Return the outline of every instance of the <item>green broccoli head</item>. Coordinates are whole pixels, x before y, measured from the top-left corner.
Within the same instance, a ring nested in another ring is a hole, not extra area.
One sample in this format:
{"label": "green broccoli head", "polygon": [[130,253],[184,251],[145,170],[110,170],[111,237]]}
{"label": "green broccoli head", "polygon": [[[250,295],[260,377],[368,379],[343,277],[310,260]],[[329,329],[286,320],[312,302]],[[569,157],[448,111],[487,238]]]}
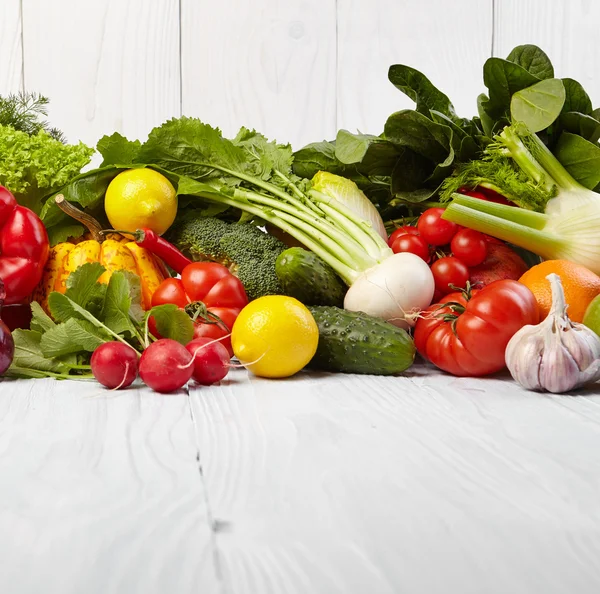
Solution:
{"label": "green broccoli head", "polygon": [[195,260],[207,260],[216,261],[228,267],[243,283],[250,300],[266,295],[282,294],[283,290],[275,271],[275,263],[278,256],[288,248],[283,242],[248,223],[231,223],[211,217],[204,217],[192,211],[174,225],[169,236],[170,241]]}

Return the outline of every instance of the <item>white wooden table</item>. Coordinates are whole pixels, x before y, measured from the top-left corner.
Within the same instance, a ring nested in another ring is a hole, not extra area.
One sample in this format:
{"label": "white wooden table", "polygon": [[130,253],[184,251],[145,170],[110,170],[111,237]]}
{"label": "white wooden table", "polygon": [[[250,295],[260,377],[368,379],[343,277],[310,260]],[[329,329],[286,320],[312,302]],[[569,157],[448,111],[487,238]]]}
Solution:
{"label": "white wooden table", "polygon": [[0,382],[0,593],[5,594],[502,594],[597,594],[600,590],[600,389],[562,397],[523,392],[507,377],[475,381],[448,377],[416,365],[406,376],[395,379],[306,373],[286,381],[259,380],[238,369],[222,385],[162,397],[143,388],[111,393],[91,383],[44,380]]}

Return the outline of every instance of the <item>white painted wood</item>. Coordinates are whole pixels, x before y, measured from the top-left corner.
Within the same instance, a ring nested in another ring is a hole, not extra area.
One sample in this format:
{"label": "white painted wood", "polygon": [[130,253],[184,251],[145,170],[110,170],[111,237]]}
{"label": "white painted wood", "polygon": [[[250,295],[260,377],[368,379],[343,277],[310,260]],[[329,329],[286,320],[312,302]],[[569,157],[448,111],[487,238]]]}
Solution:
{"label": "white painted wood", "polygon": [[23,0],[25,83],[26,90],[42,92],[51,98],[50,117],[53,125],[63,130],[70,141],[81,140],[93,146],[102,135],[120,131],[129,137],[144,139],[151,128],[180,113],[179,42],[179,21],[178,0]]}
{"label": "white painted wood", "polygon": [[217,578],[205,494],[197,460],[197,443],[186,393],[163,397],[144,389],[113,393],[91,383],[38,380],[0,383],[0,592],[14,594],[110,594],[221,593],[221,586]]}
{"label": "white painted wood", "polygon": [[256,129],[281,142],[291,142],[295,148],[320,138],[334,136],[336,129],[336,29],[335,0],[260,0],[228,0],[224,2],[213,2],[209,0],[182,0],[182,110],[184,115],[195,116],[212,125],[220,127],[227,136],[234,135],[241,126]]}
{"label": "white painted wood", "polygon": [[21,30],[20,5],[20,0],[2,0],[0,3],[0,54],[2,62],[0,69],[0,95],[17,92],[21,89],[22,63]]}
{"label": "white painted wood", "polygon": [[476,98],[483,90],[482,65],[491,52],[492,16],[492,0],[371,0],[338,0],[338,128],[375,134],[381,133],[387,117],[395,111],[414,107],[414,103],[389,82],[387,76],[391,64],[405,64],[419,69],[441,90],[449,96],[460,116],[469,117],[477,114]]}
{"label": "white painted wood", "polygon": [[532,43],[538,45],[548,54],[554,65],[556,76],[574,78],[582,84],[590,96],[595,107],[600,106],[600,76],[598,66],[600,59],[600,47],[598,43],[598,24],[600,20],[600,2],[592,0],[504,0],[497,0],[496,5],[494,47],[494,54],[505,58],[514,46],[526,43]]}
{"label": "white painted wood", "polygon": [[416,366],[402,378],[380,378],[319,374],[301,375],[291,381],[271,381],[249,378],[241,371],[218,387],[194,389],[191,394],[212,515],[221,530],[217,535],[218,556],[227,591],[237,594],[346,594],[451,593],[474,594],[565,594],[596,594],[600,589],[600,446],[600,391],[597,387],[579,396],[560,397],[524,392],[509,377],[481,380],[450,378],[424,366]]}

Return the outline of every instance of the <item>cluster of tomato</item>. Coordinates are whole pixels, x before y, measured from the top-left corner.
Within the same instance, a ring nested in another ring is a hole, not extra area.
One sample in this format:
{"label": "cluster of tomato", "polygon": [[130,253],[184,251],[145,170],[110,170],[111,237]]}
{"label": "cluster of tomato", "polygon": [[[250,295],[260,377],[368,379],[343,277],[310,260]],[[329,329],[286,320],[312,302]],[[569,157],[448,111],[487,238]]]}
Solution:
{"label": "cluster of tomato", "polygon": [[442,218],[444,208],[430,208],[422,213],[415,226],[406,225],[393,231],[388,240],[389,245],[394,253],[409,252],[419,256],[430,265],[434,278],[437,298],[452,292],[452,287],[465,288],[470,278],[470,268],[480,265],[486,259],[488,251],[487,245],[491,238],[479,232],[458,225]]}

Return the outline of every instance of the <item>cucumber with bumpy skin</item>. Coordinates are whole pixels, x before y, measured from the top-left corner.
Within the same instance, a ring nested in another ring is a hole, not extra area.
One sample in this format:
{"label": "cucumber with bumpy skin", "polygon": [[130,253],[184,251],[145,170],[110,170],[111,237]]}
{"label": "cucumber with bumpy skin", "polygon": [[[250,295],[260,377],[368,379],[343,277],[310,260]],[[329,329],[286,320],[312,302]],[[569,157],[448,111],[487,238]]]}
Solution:
{"label": "cucumber with bumpy skin", "polygon": [[281,253],[277,259],[275,267],[277,276],[283,289],[284,294],[295,298],[306,305],[319,305],[338,306],[342,305],[347,288],[332,268],[314,253],[299,247],[292,247]]}
{"label": "cucumber with bumpy skin", "polygon": [[415,347],[412,339],[406,331],[393,325],[386,321],[360,312],[352,312],[334,307],[325,307],[313,306],[309,308],[319,328],[319,341],[316,353],[307,367],[328,371],[347,373],[383,375],[393,375],[403,372],[412,365],[415,355]]}

